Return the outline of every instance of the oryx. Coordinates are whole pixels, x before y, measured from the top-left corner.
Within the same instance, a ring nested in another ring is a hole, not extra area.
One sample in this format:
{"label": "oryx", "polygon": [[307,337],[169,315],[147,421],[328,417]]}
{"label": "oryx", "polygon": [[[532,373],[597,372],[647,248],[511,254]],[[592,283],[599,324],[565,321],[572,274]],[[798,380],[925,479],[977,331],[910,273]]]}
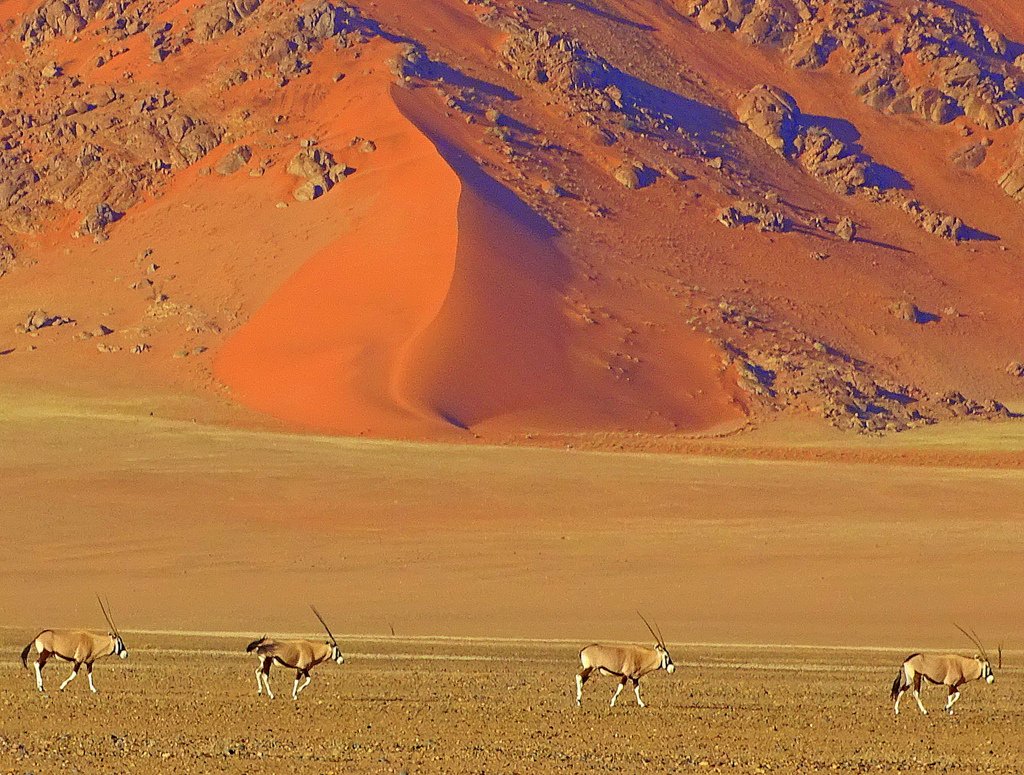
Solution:
{"label": "oryx", "polygon": [[[322,643],[305,640],[272,640],[265,636],[250,643],[246,648],[246,653],[255,652],[260,662],[260,666],[256,672],[258,694],[261,694],[264,687],[270,700],[274,698],[269,682],[270,668],[275,661],[282,666],[296,670],[292,696],[294,701],[298,699],[298,694],[311,682],[310,669],[330,658],[341,666],[345,660],[334,637],[317,609],[311,605],[311,609],[320,621],[330,639]],[[300,687],[299,682],[303,676],[305,681]]]}
{"label": "oryx", "polygon": [[[944,709],[952,716],[954,703],[960,698],[960,687],[967,682],[982,679],[991,684],[995,679],[987,653],[976,635],[959,626],[954,625],[972,641],[979,651],[979,655],[969,658],[953,654],[940,655],[912,654],[905,659],[891,689],[891,698],[895,701],[894,710],[898,716],[900,700],[904,693],[913,685],[913,695],[922,714],[928,715],[920,697],[922,678],[933,684],[948,686],[948,697]],[[1001,670],[1001,645],[998,649],[998,666]]]}
{"label": "oryx", "polygon": [[639,707],[646,707],[640,695],[639,680],[652,671],[663,669],[672,674],[675,668],[663,639],[651,626],[643,616],[637,612],[655,639],[657,644],[652,648],[635,645],[619,646],[592,644],[585,647],[578,653],[582,669],[576,674],[576,704],[581,707],[583,686],[595,669],[602,675],[612,675],[621,678],[612,696],[610,705],[614,706],[619,695],[627,682],[631,681]]}
{"label": "oryx", "polygon": [[73,663],[72,672],[59,687],[61,691],[76,677],[81,666],[86,665],[90,691],[97,692],[92,679],[93,662],[99,658],[111,655],[116,655],[123,659],[128,657],[127,650],[109,612],[109,604],[105,605],[97,594],[97,598],[111,631],[105,636],[89,632],[73,630],[43,630],[21,651],[21,660],[27,670],[27,657],[34,644],[39,656],[34,662],[37,689],[43,692],[42,670],[49,658],[54,656]]}

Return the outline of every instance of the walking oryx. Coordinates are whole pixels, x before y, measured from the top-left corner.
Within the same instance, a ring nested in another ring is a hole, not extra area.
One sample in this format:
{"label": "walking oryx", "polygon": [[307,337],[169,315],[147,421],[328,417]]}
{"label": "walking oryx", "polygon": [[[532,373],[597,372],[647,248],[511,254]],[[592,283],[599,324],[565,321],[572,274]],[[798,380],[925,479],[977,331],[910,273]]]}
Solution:
{"label": "walking oryx", "polygon": [[[953,704],[960,698],[959,687],[968,682],[983,679],[991,685],[995,679],[988,656],[977,635],[955,624],[974,644],[981,654],[971,658],[951,654],[941,655],[910,654],[904,662],[892,686],[891,697],[895,702],[895,715],[899,713],[900,698],[912,685],[914,697],[921,713],[928,714],[919,697],[923,678],[932,683],[948,686],[948,696],[944,710],[953,715]],[[998,666],[1001,670],[1001,645],[998,650]]]}
{"label": "walking oryx", "polygon": [[109,606],[96,596],[111,631],[105,636],[83,631],[57,630],[43,630],[21,651],[21,660],[27,670],[27,657],[34,644],[39,655],[34,663],[37,687],[40,692],[44,691],[42,676],[42,670],[49,658],[54,656],[73,663],[72,672],[59,687],[61,691],[76,677],[81,666],[86,665],[90,691],[97,693],[92,677],[93,662],[99,658],[115,654],[124,659],[129,655],[109,612]]}
{"label": "walking oryx", "polygon": [[663,639],[638,612],[656,641],[656,646],[652,648],[633,645],[625,646],[613,646],[594,644],[584,647],[579,654],[581,669],[576,676],[576,704],[581,707],[583,686],[595,669],[602,675],[613,675],[621,679],[611,699],[611,706],[615,705],[617,698],[628,681],[632,682],[639,707],[646,707],[640,695],[639,680],[649,673],[663,668],[669,673],[673,673],[675,668]]}
{"label": "walking oryx", "polygon": [[[274,698],[269,682],[270,668],[275,661],[282,666],[296,670],[292,696],[294,701],[298,699],[298,694],[311,682],[310,669],[330,658],[341,666],[345,660],[334,637],[316,608],[311,605],[311,609],[320,621],[330,639],[321,643],[304,640],[271,640],[265,636],[250,643],[246,648],[246,652],[255,652],[261,664],[256,673],[258,694],[261,694],[264,687],[269,698]],[[305,681],[300,687],[299,679],[305,677]]]}

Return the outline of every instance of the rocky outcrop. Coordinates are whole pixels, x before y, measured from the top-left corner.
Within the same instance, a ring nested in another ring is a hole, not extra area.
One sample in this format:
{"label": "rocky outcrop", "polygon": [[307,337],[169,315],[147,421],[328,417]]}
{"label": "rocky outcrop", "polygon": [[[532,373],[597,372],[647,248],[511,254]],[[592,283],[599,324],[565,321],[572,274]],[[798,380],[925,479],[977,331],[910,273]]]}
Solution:
{"label": "rocky outcrop", "polygon": [[320,148],[310,141],[306,141],[303,148],[287,164],[287,172],[304,180],[293,192],[293,197],[298,201],[309,201],[318,198],[331,189],[335,184],[349,175],[351,171],[346,165],[337,163],[331,153]]}
{"label": "rocky outcrop", "polygon": [[608,85],[610,68],[603,60],[590,54],[579,42],[567,36],[547,31],[521,27],[509,36],[502,50],[503,61],[507,69],[521,79],[545,85],[554,91],[569,92],[587,89],[600,90]]}
{"label": "rocky outcrop", "polygon": [[45,0],[34,11],[26,16],[15,35],[27,48],[32,49],[55,37],[70,37],[82,31],[104,5],[105,0]]}
{"label": "rocky outcrop", "polygon": [[945,239],[956,241],[965,237],[966,231],[965,225],[959,217],[930,209],[915,199],[907,199],[903,204],[903,210],[910,214],[916,224],[925,231]]}
{"label": "rocky outcrop", "polygon": [[197,41],[209,41],[221,36],[236,28],[239,24],[258,10],[263,0],[212,0],[197,11],[193,19],[193,35]]}
{"label": "rocky outcrop", "polygon": [[[683,8],[705,31],[730,31],[751,44],[784,49],[794,67],[818,68],[827,64],[834,50],[843,49],[845,68],[858,79],[855,90],[869,106],[895,114],[912,114],[926,121],[945,124],[962,114],[985,129],[994,129],[1024,120],[1024,92],[1020,62],[1011,59],[1015,50],[1000,33],[981,24],[971,12],[953,3],[928,3],[909,9],[870,0],[684,0]],[[908,78],[907,72],[915,72],[913,84]]]}
{"label": "rocky outcrop", "polygon": [[312,55],[323,47],[328,40],[334,40],[339,47],[346,47],[369,36],[371,27],[357,10],[347,4],[322,1],[299,6],[294,13],[284,17],[281,21],[262,35],[251,52],[251,60],[260,63],[260,68],[265,75],[273,75],[285,82],[308,73],[311,67]]}
{"label": "rocky outcrop", "polygon": [[1024,202],[1024,134],[1022,134],[1016,157],[998,180],[998,185],[1007,195],[1020,202]]}
{"label": "rocky outcrop", "polygon": [[735,228],[750,223],[755,224],[761,232],[786,232],[790,230],[792,224],[789,218],[779,210],[772,209],[761,203],[745,200],[741,200],[718,211],[717,219],[720,223],[729,228]]}
{"label": "rocky outcrop", "polygon": [[786,92],[776,87],[762,84],[754,87],[742,96],[737,111],[738,119],[772,148],[786,157],[795,159],[811,174],[823,180],[841,192],[848,194],[866,185],[871,162],[856,149],[848,146],[826,127],[818,124],[805,123],[795,100]]}
{"label": "rocky outcrop", "polygon": [[800,131],[798,120],[800,112],[796,102],[788,93],[776,87],[763,84],[754,87],[743,95],[737,109],[737,118],[776,151],[786,156],[792,155],[795,141]]}

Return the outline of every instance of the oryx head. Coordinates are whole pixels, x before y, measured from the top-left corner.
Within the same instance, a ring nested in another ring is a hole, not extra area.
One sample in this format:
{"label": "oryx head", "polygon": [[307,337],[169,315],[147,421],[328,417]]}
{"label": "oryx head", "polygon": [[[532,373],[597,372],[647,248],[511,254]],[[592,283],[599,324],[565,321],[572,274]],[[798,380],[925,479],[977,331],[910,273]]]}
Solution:
{"label": "oryx head", "polygon": [[314,606],[310,605],[312,610],[319,620],[327,633],[329,639],[325,641],[327,645],[331,647],[331,659],[340,665],[344,663],[345,659],[341,652],[337,642],[323,618]]}
{"label": "oryx head", "polygon": [[109,635],[113,643],[113,653],[122,659],[127,658],[128,654],[127,650],[118,630],[113,622],[110,612],[109,602],[105,605],[103,600],[97,595],[97,599],[100,605],[105,618],[110,628]]}
{"label": "oryx head", "polygon": [[664,669],[670,674],[675,671],[675,667],[668,650],[660,633],[660,627],[658,633],[655,630],[642,614],[637,611],[638,615],[642,619],[656,641],[655,651],[660,655],[661,659],[659,669]]}
{"label": "oryx head", "polygon": [[[969,632],[958,624],[953,623],[964,635],[968,637],[977,648],[980,653],[974,655],[974,659],[978,661],[980,666],[980,678],[989,684],[993,683],[995,679],[990,660],[985,649],[973,629]],[[1001,670],[1001,644],[998,649],[998,666]]]}

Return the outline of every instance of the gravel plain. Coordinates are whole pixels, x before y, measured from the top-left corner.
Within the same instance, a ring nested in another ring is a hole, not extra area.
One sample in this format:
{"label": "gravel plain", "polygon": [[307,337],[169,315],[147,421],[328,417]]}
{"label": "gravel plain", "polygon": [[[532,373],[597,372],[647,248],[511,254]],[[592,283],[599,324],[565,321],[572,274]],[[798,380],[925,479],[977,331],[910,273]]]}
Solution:
{"label": "gravel plain", "polygon": [[17,659],[19,636],[11,629],[2,633],[3,658],[0,664],[0,769],[4,773],[93,772],[361,773],[768,772],[1023,772],[1024,760],[1017,709],[1022,693],[1019,670],[1003,670],[993,686],[968,685],[954,717],[940,712],[945,691],[931,686],[922,696],[934,712],[923,718],[909,702],[895,719],[887,693],[903,654],[892,650],[845,650],[766,646],[676,646],[672,650],[678,669],[673,676],[658,672],[642,681],[647,708],[638,708],[630,692],[624,692],[617,707],[608,707],[614,679],[594,679],[587,685],[581,710],[573,706],[573,683],[577,646],[570,643],[457,639],[341,638],[346,665],[322,664],[298,703],[290,700],[291,674],[274,669],[275,701],[255,695],[254,661],[242,653],[246,638],[125,633],[131,655],[126,662],[107,660],[96,663],[97,696],[90,695],[83,676],[62,693],[55,689],[68,670],[65,662],[46,669],[47,692],[39,695]]}

